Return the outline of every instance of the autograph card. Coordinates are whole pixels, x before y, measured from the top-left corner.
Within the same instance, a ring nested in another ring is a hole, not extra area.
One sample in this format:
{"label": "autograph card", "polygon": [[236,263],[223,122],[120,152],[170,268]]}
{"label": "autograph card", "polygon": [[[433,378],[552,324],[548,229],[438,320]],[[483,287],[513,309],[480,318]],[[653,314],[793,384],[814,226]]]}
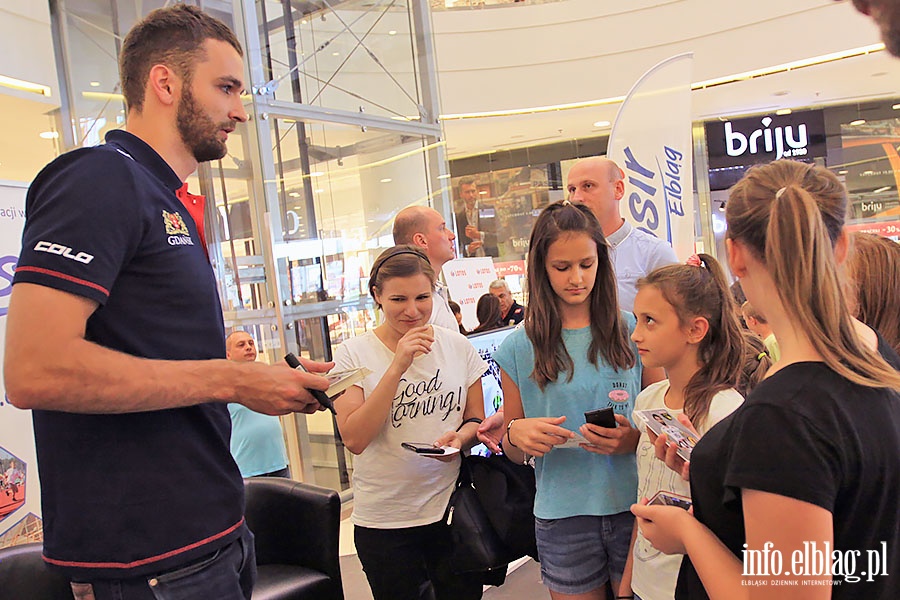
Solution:
{"label": "autograph card", "polygon": [[677,453],[686,461],[690,460],[690,453],[698,440],[696,435],[682,424],[668,411],[664,408],[647,410],[635,411],[636,415],[643,420],[647,427],[658,436],[665,433],[670,441],[678,445]]}

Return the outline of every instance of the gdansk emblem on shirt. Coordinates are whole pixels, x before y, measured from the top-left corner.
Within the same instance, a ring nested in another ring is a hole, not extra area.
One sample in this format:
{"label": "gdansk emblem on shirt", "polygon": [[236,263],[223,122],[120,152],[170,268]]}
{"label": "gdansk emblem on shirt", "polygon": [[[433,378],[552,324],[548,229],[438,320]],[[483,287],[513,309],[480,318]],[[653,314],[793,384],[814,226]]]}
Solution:
{"label": "gdansk emblem on shirt", "polygon": [[187,227],[182,217],[178,212],[170,213],[164,210],[163,209],[162,214],[164,221],[167,235],[190,235]]}

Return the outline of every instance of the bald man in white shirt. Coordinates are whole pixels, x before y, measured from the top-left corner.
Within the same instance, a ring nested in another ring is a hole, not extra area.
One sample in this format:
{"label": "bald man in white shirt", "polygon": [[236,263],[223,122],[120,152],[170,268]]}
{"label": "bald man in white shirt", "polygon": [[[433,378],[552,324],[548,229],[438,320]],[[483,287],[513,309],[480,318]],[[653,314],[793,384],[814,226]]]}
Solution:
{"label": "bald man in white shirt", "polygon": [[[407,244],[421,247],[425,252],[436,274],[439,275],[444,264],[456,257],[455,242],[455,235],[451,229],[447,227],[444,217],[433,208],[421,206],[411,206],[400,211],[395,218],[393,229],[394,244]],[[458,324],[449,306],[447,290],[441,282],[436,281],[432,315],[429,322],[453,331],[458,331]]]}

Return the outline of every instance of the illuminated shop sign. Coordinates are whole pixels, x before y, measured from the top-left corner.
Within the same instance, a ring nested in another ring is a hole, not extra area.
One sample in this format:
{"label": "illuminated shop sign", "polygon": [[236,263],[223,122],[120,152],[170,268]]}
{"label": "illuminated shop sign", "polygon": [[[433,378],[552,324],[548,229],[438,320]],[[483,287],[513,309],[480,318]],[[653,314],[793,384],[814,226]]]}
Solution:
{"label": "illuminated shop sign", "polygon": [[736,157],[741,156],[746,153],[753,154],[775,152],[775,159],[788,158],[808,155],[808,137],[807,124],[803,123],[797,126],[796,137],[791,124],[784,127],[776,126],[773,131],[771,127],[773,119],[767,116],[760,120],[763,127],[747,135],[733,129],[733,124],[729,121],[724,124],[725,132],[726,152],[729,156]]}
{"label": "illuminated shop sign", "polygon": [[708,152],[710,190],[727,189],[739,180],[747,168],[755,164],[765,163],[782,158],[808,162],[826,156],[826,141],[823,110],[794,112],[789,115],[763,115],[756,117],[712,121],[705,124]]}
{"label": "illuminated shop sign", "polygon": [[710,169],[758,164],[784,158],[807,161],[826,154],[824,118],[821,110],[793,113],[789,115],[775,115],[711,122],[706,124],[707,141],[709,150]]}

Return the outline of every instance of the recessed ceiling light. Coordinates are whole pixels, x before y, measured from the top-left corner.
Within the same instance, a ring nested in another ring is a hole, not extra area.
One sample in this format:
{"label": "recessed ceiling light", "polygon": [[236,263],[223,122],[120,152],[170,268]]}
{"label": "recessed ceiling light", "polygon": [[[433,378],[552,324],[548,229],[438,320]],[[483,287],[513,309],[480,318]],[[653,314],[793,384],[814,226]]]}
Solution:
{"label": "recessed ceiling light", "polygon": [[452,176],[449,174],[445,174],[438,176],[438,179],[448,179]]}
{"label": "recessed ceiling light", "polygon": [[0,86],[36,93],[49,97],[52,94],[50,88],[41,84],[30,82],[9,77],[4,75],[0,75]]}
{"label": "recessed ceiling light", "polygon": [[874,190],[873,193],[878,194],[889,190],[892,189],[891,186],[884,186]]}
{"label": "recessed ceiling light", "polygon": [[604,128],[602,127],[607,127],[611,125],[610,121],[602,120],[603,121],[598,121],[593,123],[593,127]]}
{"label": "recessed ceiling light", "polygon": [[315,171],[317,172],[312,172],[310,173],[310,177],[320,177],[324,175],[324,173],[323,172]]}
{"label": "recessed ceiling light", "polygon": [[895,110],[900,110],[900,104],[894,104],[893,106],[892,104],[892,109]]}
{"label": "recessed ceiling light", "polygon": [[866,123],[866,120],[862,119],[858,119],[853,121],[852,121],[848,124],[851,126],[858,126],[862,125]]}
{"label": "recessed ceiling light", "polygon": [[848,174],[848,170],[841,170],[837,172],[840,175],[844,175]]}
{"label": "recessed ceiling light", "polygon": [[305,20],[301,20],[301,25],[303,25],[307,24],[307,20],[303,19]]}
{"label": "recessed ceiling light", "polygon": [[290,192],[288,195],[291,197],[295,198],[300,197],[300,193],[298,192]]}
{"label": "recessed ceiling light", "polygon": [[338,52],[333,52],[332,55],[336,57],[340,55],[340,53]]}
{"label": "recessed ceiling light", "polygon": [[55,131],[44,131],[39,134],[40,137],[44,139],[56,139],[59,137],[59,133]]}
{"label": "recessed ceiling light", "polygon": [[392,181],[392,179],[390,178],[385,178],[380,180],[381,183],[388,183]]}
{"label": "recessed ceiling light", "polygon": [[785,115],[789,115],[793,112],[792,111],[791,109],[780,109],[776,111],[776,115],[781,115],[781,116]]}
{"label": "recessed ceiling light", "polygon": [[100,86],[100,82],[98,81],[92,81],[88,84],[92,87],[98,87]]}
{"label": "recessed ceiling light", "polygon": [[482,195],[487,195],[487,193],[489,192],[481,190],[483,191],[479,191],[479,194]]}
{"label": "recessed ceiling light", "polygon": [[390,30],[387,34],[392,36],[397,34],[397,31],[395,30]]}

